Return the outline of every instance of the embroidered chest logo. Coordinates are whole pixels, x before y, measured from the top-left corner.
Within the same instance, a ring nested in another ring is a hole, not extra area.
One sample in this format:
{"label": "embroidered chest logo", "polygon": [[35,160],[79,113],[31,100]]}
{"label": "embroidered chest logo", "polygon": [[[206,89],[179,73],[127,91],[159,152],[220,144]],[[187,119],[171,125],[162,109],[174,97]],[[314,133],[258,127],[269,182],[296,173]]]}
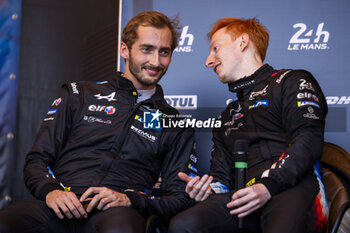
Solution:
{"label": "embroidered chest logo", "polygon": [[247,109],[251,110],[249,109],[255,108],[261,106],[268,106],[268,100],[259,100],[255,102],[256,103],[248,107],[250,108]]}
{"label": "embroidered chest logo", "polygon": [[116,112],[116,108],[113,106],[108,106],[94,105],[90,105],[88,108],[89,111],[96,112],[104,112],[108,115],[112,115],[113,114]]}
{"label": "embroidered chest logo", "polygon": [[313,88],[311,83],[307,83],[305,79],[300,79],[300,83],[301,82],[299,86],[299,90],[303,90],[307,89],[308,90],[313,90],[311,91],[315,92],[315,89]]}
{"label": "embroidered chest logo", "polygon": [[99,100],[105,99],[109,101],[109,102],[112,101],[116,101],[118,100],[114,98],[116,93],[117,92],[112,92],[112,93],[106,96],[102,96],[100,93],[95,95],[94,96]]}
{"label": "embroidered chest logo", "polygon": [[249,99],[249,100],[253,100],[256,98],[254,97],[261,96],[265,96],[267,93],[267,89],[269,85],[266,85],[265,88],[260,91],[255,92],[251,92]]}
{"label": "embroidered chest logo", "polygon": [[244,114],[239,112],[243,109],[242,108],[239,102],[236,108],[234,108],[230,109],[230,111],[231,121],[227,121],[227,122],[223,124],[228,127],[225,131],[225,136],[228,136],[231,132],[232,131],[237,130],[241,127],[243,126],[243,122],[241,121],[238,122],[238,120],[243,118],[244,116]]}
{"label": "embroidered chest logo", "polygon": [[277,80],[276,78],[276,83],[280,84],[282,80],[285,76],[286,75],[290,72],[292,71],[290,70],[285,71],[282,75],[281,73],[281,75]]}

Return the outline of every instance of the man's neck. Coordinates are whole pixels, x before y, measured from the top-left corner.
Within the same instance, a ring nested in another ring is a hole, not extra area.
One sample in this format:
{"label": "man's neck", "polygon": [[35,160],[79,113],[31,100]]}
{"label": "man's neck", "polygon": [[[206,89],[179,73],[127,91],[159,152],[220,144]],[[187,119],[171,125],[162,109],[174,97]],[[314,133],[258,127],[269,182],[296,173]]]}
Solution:
{"label": "man's neck", "polygon": [[143,85],[127,70],[126,69],[125,73],[122,74],[123,77],[131,81],[136,89],[139,90],[151,90],[155,88],[157,86],[155,85]]}
{"label": "man's neck", "polygon": [[137,90],[138,94],[137,103],[138,103],[147,99],[151,98],[152,94],[153,96],[156,91],[156,88],[154,88],[150,90]]}
{"label": "man's neck", "polygon": [[256,72],[263,64],[260,58],[256,56],[247,58],[243,60],[244,67],[238,72],[237,79],[238,80],[248,76],[250,76]]}

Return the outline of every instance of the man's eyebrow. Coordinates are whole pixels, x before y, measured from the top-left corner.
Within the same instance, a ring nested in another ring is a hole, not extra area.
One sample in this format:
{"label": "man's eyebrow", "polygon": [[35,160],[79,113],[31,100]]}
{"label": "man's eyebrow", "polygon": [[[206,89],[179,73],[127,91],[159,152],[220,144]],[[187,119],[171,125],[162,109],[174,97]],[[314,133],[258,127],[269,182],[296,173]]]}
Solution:
{"label": "man's eyebrow", "polygon": [[160,50],[171,50],[171,48],[169,47],[160,47]]}
{"label": "man's eyebrow", "polygon": [[209,46],[209,48],[212,48],[214,45],[214,43],[210,43]]}
{"label": "man's eyebrow", "polygon": [[211,47],[215,45],[219,44],[221,43],[217,40],[212,40],[210,43],[209,47]]}
{"label": "man's eyebrow", "polygon": [[[156,48],[156,46],[149,44],[140,44],[139,47],[146,48]],[[171,47],[165,46],[163,47],[158,48],[161,50],[171,50]]]}
{"label": "man's eyebrow", "polygon": [[139,47],[153,48],[154,48],[156,47],[150,44],[140,44]]}

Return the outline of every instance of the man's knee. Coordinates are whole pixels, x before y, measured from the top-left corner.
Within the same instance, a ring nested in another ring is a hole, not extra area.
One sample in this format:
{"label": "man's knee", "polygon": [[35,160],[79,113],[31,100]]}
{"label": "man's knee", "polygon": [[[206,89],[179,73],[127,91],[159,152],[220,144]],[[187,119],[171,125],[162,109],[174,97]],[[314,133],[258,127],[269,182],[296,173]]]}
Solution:
{"label": "man's knee", "polygon": [[140,233],[145,231],[144,229],[137,226],[133,226],[129,224],[130,225],[124,226],[116,226],[109,228],[102,229],[97,233],[136,233],[140,232]]}
{"label": "man's knee", "polygon": [[196,232],[197,229],[198,231],[198,224],[199,222],[198,215],[194,214],[188,214],[187,211],[186,211],[179,214],[172,218],[169,225],[169,233],[187,233]]}
{"label": "man's knee", "polygon": [[[90,219],[90,223],[85,227],[90,227],[96,230],[96,232],[101,233],[144,233],[145,229],[145,221],[143,217],[135,210],[129,207],[114,207],[107,210],[102,211],[94,216]],[[93,227],[91,227],[92,223]]]}

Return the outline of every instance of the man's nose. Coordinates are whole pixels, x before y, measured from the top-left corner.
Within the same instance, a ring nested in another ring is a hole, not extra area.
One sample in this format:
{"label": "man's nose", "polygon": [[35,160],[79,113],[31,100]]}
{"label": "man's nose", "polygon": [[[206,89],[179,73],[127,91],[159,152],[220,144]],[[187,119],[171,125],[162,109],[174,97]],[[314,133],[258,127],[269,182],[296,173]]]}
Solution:
{"label": "man's nose", "polygon": [[207,68],[213,67],[214,61],[213,57],[210,53],[206,60],[205,65]]}
{"label": "man's nose", "polygon": [[159,54],[156,52],[154,52],[151,56],[149,63],[153,66],[157,66],[155,67],[159,66],[160,62],[159,61]]}

